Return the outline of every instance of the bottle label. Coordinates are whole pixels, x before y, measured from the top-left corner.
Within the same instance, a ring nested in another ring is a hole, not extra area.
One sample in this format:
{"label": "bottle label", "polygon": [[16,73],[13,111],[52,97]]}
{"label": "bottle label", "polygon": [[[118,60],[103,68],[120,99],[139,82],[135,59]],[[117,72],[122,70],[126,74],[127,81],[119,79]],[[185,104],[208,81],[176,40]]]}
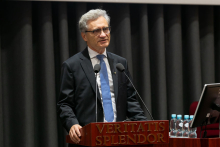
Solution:
{"label": "bottle label", "polygon": [[189,123],[186,123],[185,126],[186,127],[188,128],[189,127]]}
{"label": "bottle label", "polygon": [[183,123],[179,123],[179,126],[182,127],[183,127]]}

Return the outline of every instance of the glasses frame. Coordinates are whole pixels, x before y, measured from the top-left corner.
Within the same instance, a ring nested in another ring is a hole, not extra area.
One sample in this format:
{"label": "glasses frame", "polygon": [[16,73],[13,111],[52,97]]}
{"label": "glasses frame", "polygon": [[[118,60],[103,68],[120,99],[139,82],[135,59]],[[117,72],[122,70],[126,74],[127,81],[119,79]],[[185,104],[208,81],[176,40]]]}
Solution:
{"label": "glasses frame", "polygon": [[[111,30],[111,26],[108,27],[106,27],[99,29],[95,29],[91,31],[85,31],[85,33],[88,32],[92,32],[94,35],[96,30],[97,31],[100,30],[100,34],[95,35],[97,36],[101,34],[101,32],[102,30],[105,34],[109,34]],[[104,30],[104,29],[108,28],[109,29],[109,33],[105,33]]]}

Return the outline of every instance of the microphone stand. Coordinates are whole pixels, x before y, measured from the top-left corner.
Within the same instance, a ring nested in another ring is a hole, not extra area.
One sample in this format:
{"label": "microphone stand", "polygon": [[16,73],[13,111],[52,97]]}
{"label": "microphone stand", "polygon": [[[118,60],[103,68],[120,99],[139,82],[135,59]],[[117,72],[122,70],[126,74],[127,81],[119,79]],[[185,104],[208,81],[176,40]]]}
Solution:
{"label": "microphone stand", "polygon": [[99,64],[96,64],[94,67],[95,76],[96,84],[96,123],[97,121],[97,74],[100,70],[100,68],[101,68]]}
{"label": "microphone stand", "polygon": [[140,99],[144,105],[144,106],[148,112],[148,113],[150,116],[152,120],[154,120],[150,112],[142,99],[135,87],[130,79],[124,71],[123,72],[130,82],[135,90]]}
{"label": "microphone stand", "polygon": [[97,73],[95,73],[95,78],[96,76],[95,80],[96,78],[96,123],[97,121]]}

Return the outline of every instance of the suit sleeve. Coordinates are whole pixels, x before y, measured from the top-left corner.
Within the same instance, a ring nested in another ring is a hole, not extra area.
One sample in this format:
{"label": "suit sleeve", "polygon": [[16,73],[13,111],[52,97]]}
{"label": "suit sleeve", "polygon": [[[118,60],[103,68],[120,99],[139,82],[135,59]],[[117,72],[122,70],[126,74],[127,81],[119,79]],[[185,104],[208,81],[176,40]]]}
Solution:
{"label": "suit sleeve", "polygon": [[[140,121],[145,120],[146,122],[147,118],[144,114],[144,112],[141,107],[136,97],[136,92],[132,85],[129,81],[128,79],[127,82],[127,117],[131,120],[136,121]],[[130,73],[128,69],[127,60],[126,63],[125,68],[126,66],[125,72],[132,81],[132,79]]]}
{"label": "suit sleeve", "polygon": [[61,84],[59,98],[57,105],[57,112],[60,118],[62,124],[67,131],[68,133],[72,126],[79,123],[74,112],[74,92],[75,90],[73,73],[70,68],[68,64],[64,62],[62,66],[61,75]]}

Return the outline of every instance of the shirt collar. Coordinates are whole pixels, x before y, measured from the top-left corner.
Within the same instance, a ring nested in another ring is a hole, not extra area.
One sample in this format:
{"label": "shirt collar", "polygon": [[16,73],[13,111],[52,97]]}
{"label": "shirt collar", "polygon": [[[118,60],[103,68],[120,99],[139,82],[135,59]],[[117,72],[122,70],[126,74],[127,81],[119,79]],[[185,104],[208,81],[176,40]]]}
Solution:
{"label": "shirt collar", "polygon": [[[88,51],[90,58],[90,59],[94,58],[98,55],[100,54],[88,47]],[[105,55],[105,57],[107,57],[106,48],[105,51],[104,50],[103,55]]]}

